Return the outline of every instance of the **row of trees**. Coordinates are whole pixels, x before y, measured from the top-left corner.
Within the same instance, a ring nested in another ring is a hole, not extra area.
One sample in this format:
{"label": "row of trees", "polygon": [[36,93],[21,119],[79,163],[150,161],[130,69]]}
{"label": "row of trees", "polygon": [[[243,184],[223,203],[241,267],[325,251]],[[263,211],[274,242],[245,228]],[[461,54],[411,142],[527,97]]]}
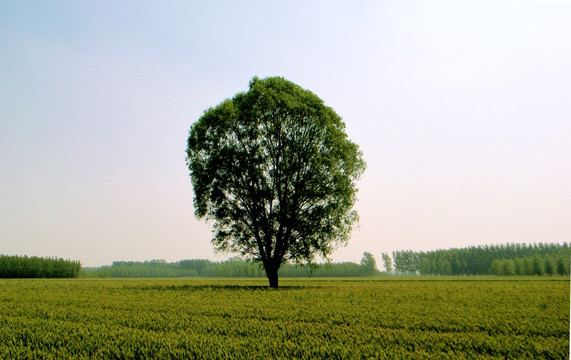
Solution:
{"label": "row of trees", "polygon": [[535,256],[515,259],[497,259],[492,262],[491,267],[492,272],[497,275],[564,275],[569,274],[569,256],[541,256],[536,254]]}
{"label": "row of trees", "polygon": [[[394,262],[394,270],[399,273],[407,273],[431,275],[488,275],[492,274],[513,275],[538,275],[569,274],[569,264],[571,253],[568,243],[558,244],[538,243],[540,244],[508,244],[447,249],[424,252],[415,252],[411,250],[397,251],[393,252],[392,262]],[[388,272],[392,270],[392,264],[386,262],[390,260],[389,254],[383,253],[383,261]]]}
{"label": "row of trees", "polygon": [[57,258],[44,258],[38,257],[16,256],[0,255],[0,278],[71,278],[79,276],[81,265],[79,261],[74,261]]}
{"label": "row of trees", "polygon": [[[236,258],[232,258],[226,261],[218,262],[202,259],[183,260],[176,262],[169,263],[164,260],[156,260],[140,262],[122,261],[116,261],[110,266],[104,266],[97,268],[85,268],[82,272],[83,277],[114,277],[118,278],[125,277],[262,277],[266,276],[264,269],[259,264]],[[380,274],[376,267],[374,256],[366,251],[360,264],[349,262],[324,264],[316,267],[302,266],[296,266],[292,264],[283,264],[279,270],[279,276],[286,277],[351,277],[372,276]]]}

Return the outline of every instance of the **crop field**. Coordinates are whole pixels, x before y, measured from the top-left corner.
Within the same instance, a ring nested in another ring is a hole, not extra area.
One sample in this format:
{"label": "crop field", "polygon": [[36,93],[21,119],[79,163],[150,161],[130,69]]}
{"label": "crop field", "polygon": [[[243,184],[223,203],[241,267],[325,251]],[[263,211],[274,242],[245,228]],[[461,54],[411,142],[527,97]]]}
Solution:
{"label": "crop field", "polygon": [[281,279],[279,290],[266,289],[266,279],[52,279],[0,280],[0,359],[232,359],[420,359],[424,358],[477,359],[502,359],[506,358],[561,359],[569,358],[569,277],[532,278],[466,277],[429,278],[425,277],[393,278],[386,277],[361,279]]}

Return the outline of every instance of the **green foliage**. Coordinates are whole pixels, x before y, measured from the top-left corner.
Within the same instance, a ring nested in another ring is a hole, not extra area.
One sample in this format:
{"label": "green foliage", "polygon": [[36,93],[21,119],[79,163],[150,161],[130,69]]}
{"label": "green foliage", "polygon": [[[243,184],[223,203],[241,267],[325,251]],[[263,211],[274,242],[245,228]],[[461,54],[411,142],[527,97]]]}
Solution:
{"label": "green foliage", "polygon": [[59,258],[47,258],[20,256],[16,256],[0,255],[0,278],[70,278],[77,277],[81,269],[81,264],[77,261],[66,260]]}
{"label": "green foliage", "polygon": [[[541,256],[537,254],[531,257],[512,259],[495,259],[491,264],[492,273],[496,275],[546,275],[550,276],[558,274],[561,275],[569,275],[569,266],[565,266],[564,264],[568,264],[568,259],[563,250],[561,253],[549,256]],[[563,265],[558,273],[558,260]]]}
{"label": "green foliage", "polygon": [[425,252],[414,252],[410,250],[393,252],[395,271],[402,273],[419,273],[425,275],[488,275],[492,274],[503,275],[549,275],[553,274],[568,275],[571,252],[568,243],[558,244],[540,244],[512,244],[470,247],[466,248],[441,250]]}
{"label": "green foliage", "polygon": [[569,357],[569,278],[473,278],[459,277],[449,281],[438,278],[386,278],[391,280],[340,280],[283,279],[280,290],[266,289],[263,279],[248,280],[176,279],[115,280],[101,279],[0,281],[0,359],[424,359],[564,359]]}
{"label": "green foliage", "polygon": [[[545,263],[545,274],[551,276],[555,274],[556,270],[556,259],[553,257],[547,257],[544,259]],[[514,274],[510,274],[508,275],[512,275]]]}
{"label": "green foliage", "polygon": [[569,260],[570,260],[568,255],[558,255],[556,259],[557,265],[557,273],[561,275],[569,275],[570,273],[570,264]]}
{"label": "green foliage", "polygon": [[532,269],[533,275],[543,275],[544,273],[544,262],[545,262],[543,258],[537,254],[533,256],[533,271]]}
{"label": "green foliage", "polygon": [[414,252],[411,250],[404,251],[394,251],[393,253],[394,267],[396,272],[409,274],[413,274],[419,272],[419,257],[420,253]]}
{"label": "green foliage", "polygon": [[393,270],[392,260],[388,253],[384,252],[383,252],[381,256],[382,256],[383,265],[387,273],[391,273]]}
{"label": "green foliage", "polygon": [[264,79],[252,78],[249,90],[205,111],[201,118],[191,127],[187,144],[187,162],[195,195],[194,202],[196,217],[213,221],[214,233],[212,243],[218,251],[234,252],[263,264],[271,286],[277,287],[277,271],[283,262],[311,263],[317,254],[326,259],[336,247],[347,242],[353,225],[359,219],[353,208],[357,190],[355,183],[365,169],[365,163],[357,145],[348,140],[343,122],[337,114],[312,92],[282,78],[274,77]]}
{"label": "green foliage", "polygon": [[379,272],[376,266],[376,261],[374,257],[371,253],[367,252],[364,252],[361,260],[360,265],[363,270],[365,275],[371,276]]}
{"label": "green foliage", "polygon": [[[266,276],[259,264],[236,258],[232,258],[226,261],[214,262],[204,259],[182,260],[178,262],[168,263],[163,260],[155,260],[142,262],[124,261],[116,261],[110,266],[104,266],[97,268],[86,268],[82,269],[80,276],[86,278],[148,278],[159,277],[163,278],[172,277],[240,277],[245,278]],[[283,264],[279,270],[279,276],[288,277],[358,277],[376,275],[377,271],[373,272],[361,265],[349,262],[342,263],[329,263],[311,267],[292,264]]]}
{"label": "green foliage", "polygon": [[526,275],[526,265],[525,267],[526,262],[524,258],[516,258],[515,260],[514,258],[514,263],[516,271],[515,272],[516,275]]}

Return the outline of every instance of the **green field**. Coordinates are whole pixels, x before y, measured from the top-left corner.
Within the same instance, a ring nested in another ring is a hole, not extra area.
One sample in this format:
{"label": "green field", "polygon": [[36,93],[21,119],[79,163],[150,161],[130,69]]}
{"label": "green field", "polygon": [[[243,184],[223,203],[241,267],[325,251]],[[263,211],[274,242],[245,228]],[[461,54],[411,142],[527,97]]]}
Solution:
{"label": "green field", "polygon": [[475,359],[531,358],[562,359],[569,358],[569,320],[570,288],[569,277],[535,278],[457,277],[437,278],[412,277],[406,278],[334,279],[281,279],[279,290],[266,289],[266,279],[136,279],[0,280],[0,359],[188,359],[196,358],[219,359],[329,359],[394,358],[411,359],[428,358]]}

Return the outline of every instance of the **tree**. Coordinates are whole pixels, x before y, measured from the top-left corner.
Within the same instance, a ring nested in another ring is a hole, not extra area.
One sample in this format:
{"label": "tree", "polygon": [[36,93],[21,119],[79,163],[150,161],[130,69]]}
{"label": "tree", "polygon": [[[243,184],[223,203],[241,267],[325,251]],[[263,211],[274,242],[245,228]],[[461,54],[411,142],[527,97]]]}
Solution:
{"label": "tree", "polygon": [[515,274],[518,275],[526,275],[526,267],[524,258],[518,258],[514,260],[515,266]]}
{"label": "tree", "polygon": [[556,270],[559,275],[569,275],[570,271],[569,255],[561,254],[563,255],[558,256],[556,262],[557,260],[557,266]]}
{"label": "tree", "polygon": [[373,275],[378,271],[376,267],[376,261],[374,257],[371,253],[367,252],[364,252],[361,260],[360,265],[362,269],[364,274],[368,276]]}
{"label": "tree", "polygon": [[550,256],[546,256],[544,260],[545,260],[545,264],[544,268],[545,270],[545,274],[546,274],[551,276],[555,274],[557,265],[554,257]]}
{"label": "tree", "polygon": [[391,273],[393,271],[392,260],[388,253],[384,252],[380,255],[382,256],[383,265],[386,270],[387,273]]}
{"label": "tree", "polygon": [[516,270],[515,261],[512,259],[504,259],[503,267],[503,271],[505,275],[514,275],[516,274]]}
{"label": "tree", "polygon": [[491,265],[491,270],[493,274],[498,275],[505,275],[504,271],[503,260],[499,259],[494,259]]}
{"label": "tree", "polygon": [[212,221],[214,229],[212,243],[217,251],[233,252],[262,263],[271,287],[278,288],[278,268],[287,261],[297,264],[312,263],[316,254],[326,259],[336,247],[347,243],[352,227],[359,218],[352,208],[356,200],[356,182],[364,170],[365,163],[357,145],[348,139],[342,119],[316,95],[291,82],[279,77],[260,79],[254,76],[249,85],[249,90],[208,109],[190,129],[187,146],[187,164],[195,194],[194,201],[196,218]]}
{"label": "tree", "polygon": [[543,275],[545,271],[544,267],[545,263],[543,259],[540,257],[541,256],[537,254],[533,256],[532,261],[532,274],[535,275],[539,275],[539,276]]}
{"label": "tree", "polygon": [[445,258],[441,258],[439,262],[439,271],[440,275],[451,275],[452,269],[451,264],[449,260]]}

